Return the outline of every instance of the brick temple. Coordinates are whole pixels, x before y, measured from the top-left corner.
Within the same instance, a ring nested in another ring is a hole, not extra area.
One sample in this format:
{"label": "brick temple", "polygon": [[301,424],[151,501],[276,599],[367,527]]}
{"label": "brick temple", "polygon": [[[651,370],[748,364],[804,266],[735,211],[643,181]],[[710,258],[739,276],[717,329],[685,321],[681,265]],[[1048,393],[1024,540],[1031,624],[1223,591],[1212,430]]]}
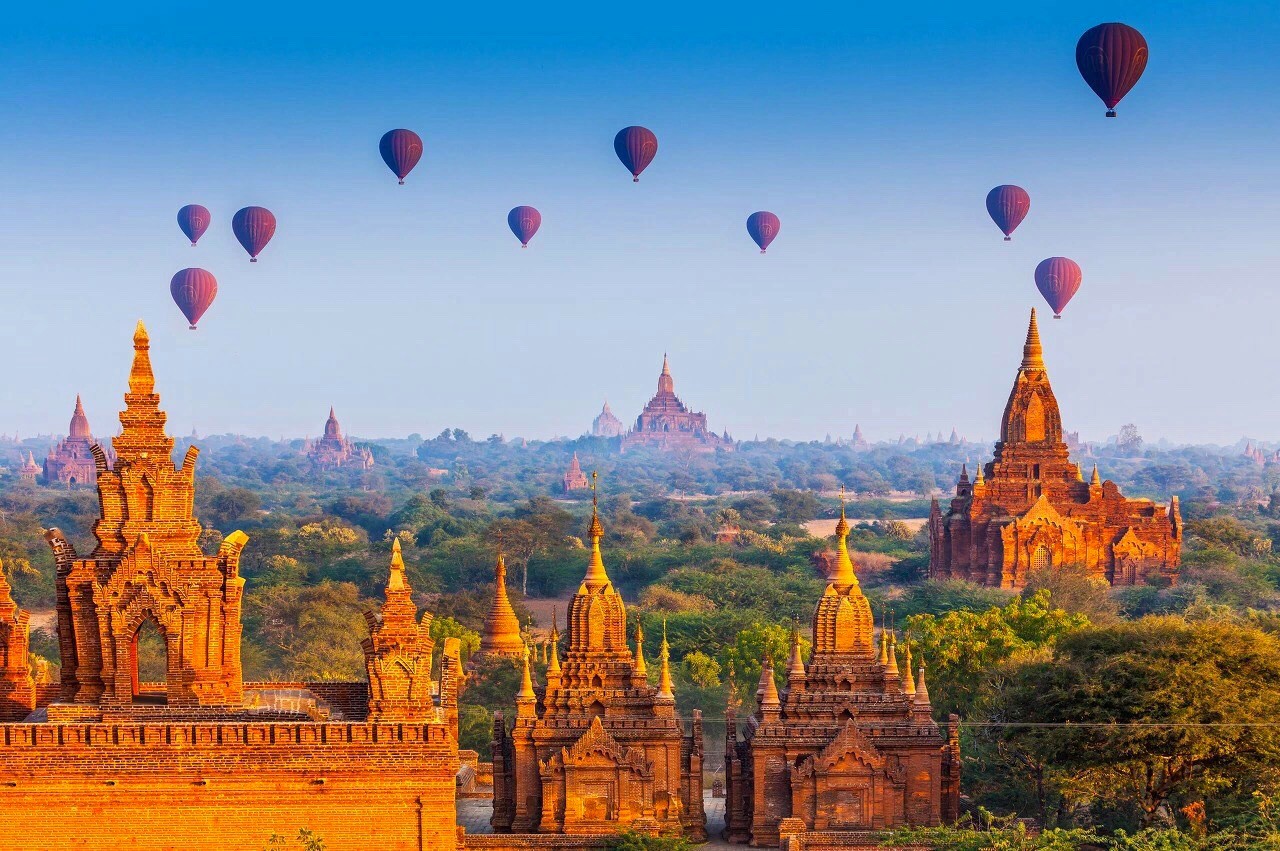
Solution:
{"label": "brick temple", "polygon": [[562,478],[562,490],[567,493],[574,491],[588,489],[590,484],[581,466],[576,451],[572,458],[570,466]]}
{"label": "brick temple", "polygon": [[793,631],[792,650],[782,690],[778,689],[771,660],[765,659],[754,714],[748,717],[740,739],[734,697],[727,706],[725,840],[757,846],[779,846],[785,837],[808,834],[805,840],[827,847],[876,846],[876,839],[864,832],[909,825],[933,827],[958,816],[960,767],[957,717],[945,733],[933,719],[923,661],[913,673],[909,646],[901,669],[894,634],[884,629],[876,639],[870,604],[861,590],[847,546],[849,526],[842,509],[837,528],[836,564],[812,619],[812,655],[805,665],[798,630]]}
{"label": "brick temple", "polygon": [[[7,584],[0,578],[0,722],[0,846],[65,848],[214,849],[262,847],[271,834],[295,835],[302,826],[321,834],[330,850],[457,848],[453,795],[458,767],[457,700],[462,681],[458,639],[445,641],[438,685],[432,681],[430,616],[418,617],[398,546],[393,549],[383,607],[366,615],[370,634],[364,645],[368,680],[359,682],[253,683],[243,681],[240,651],[242,593],[239,560],[249,538],[239,530],[227,535],[215,555],[205,555],[197,544],[202,528],[193,515],[197,447],[192,446],[176,464],[151,366],[148,335],[139,322],[113,467],[98,444],[91,445],[102,513],[92,529],[97,546],[84,558],[57,528],[46,533],[56,561],[57,630],[62,668],[59,683],[36,685],[28,664],[29,616],[14,604]],[[144,628],[155,628],[165,646],[164,682],[141,681],[138,637]]]}
{"label": "brick temple", "polygon": [[624,424],[613,414],[607,401],[605,401],[602,410],[593,420],[591,434],[595,437],[613,438],[622,436],[625,431]]}
{"label": "brick temple", "polygon": [[1081,467],[1070,460],[1070,451],[1064,439],[1060,411],[1049,381],[1033,309],[1020,364],[1003,416],[993,460],[978,470],[972,482],[962,469],[954,498],[945,514],[934,499],[929,522],[931,542],[930,575],[936,579],[962,579],[990,586],[1016,589],[1025,585],[1029,571],[1076,566],[1113,585],[1143,584],[1150,576],[1176,581],[1183,535],[1183,524],[1176,495],[1167,507],[1145,499],[1127,499],[1113,482],[1101,480],[1096,465],[1088,482]]}
{"label": "brick temple", "polygon": [[509,599],[506,583],[507,572],[504,557],[500,552],[495,566],[493,598],[484,623],[478,655],[482,659],[486,657],[499,657],[522,659],[526,655],[527,647],[516,615]]}
{"label": "brick temple", "polygon": [[628,828],[644,832],[681,834],[697,842],[706,838],[706,819],[703,807],[703,745],[701,713],[694,711],[691,734],[685,734],[676,711],[665,636],[661,647],[659,685],[649,686],[642,634],[637,630],[634,650],[628,645],[626,609],[607,574],[599,546],[604,530],[594,509],[590,526],[591,554],[585,578],[568,605],[568,648],[561,662],[558,635],[553,632],[545,686],[534,688],[527,654],[513,725],[508,727],[500,712],[495,715],[492,749],[494,785],[492,827],[499,833],[609,835]]}
{"label": "brick temple", "polygon": [[371,451],[364,447],[360,447],[345,438],[332,406],[324,428],[323,437],[306,443],[303,450],[315,468],[323,470],[332,470],[340,468],[369,469],[375,464]]}
{"label": "brick temple", "polygon": [[[49,452],[43,463],[42,479],[45,484],[58,484],[66,486],[92,485],[96,483],[96,463],[91,450],[95,442],[80,397],[77,395],[73,414],[69,426],[68,436]],[[112,459],[110,450],[106,450],[109,464]]]}
{"label": "brick temple", "polygon": [[690,450],[698,452],[732,451],[736,446],[727,433],[718,435],[708,429],[706,413],[692,411],[674,392],[674,382],[665,353],[655,394],[644,407],[633,428],[623,436],[621,444],[623,452],[630,448],[651,447],[663,450]]}

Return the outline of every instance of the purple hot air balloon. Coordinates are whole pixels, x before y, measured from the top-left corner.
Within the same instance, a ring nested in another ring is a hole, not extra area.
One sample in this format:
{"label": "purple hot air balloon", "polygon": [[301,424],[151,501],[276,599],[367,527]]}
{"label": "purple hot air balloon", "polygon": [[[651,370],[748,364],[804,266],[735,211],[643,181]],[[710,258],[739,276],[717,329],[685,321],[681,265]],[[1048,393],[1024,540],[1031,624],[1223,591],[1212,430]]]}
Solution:
{"label": "purple hot air balloon", "polygon": [[1115,106],[1136,84],[1145,70],[1149,54],[1147,42],[1138,30],[1124,24],[1112,22],[1098,25],[1085,32],[1076,45],[1076,61],[1080,74],[1107,107],[1106,117],[1116,117]]}
{"label": "purple hot air balloon", "polygon": [[986,208],[991,218],[1005,235],[1005,241],[1011,241],[1011,235],[1028,214],[1030,203],[1029,194],[1017,185],[1001,185],[991,189],[986,198]]}
{"label": "purple hot air balloon", "polygon": [[658,143],[656,135],[646,128],[639,126],[629,126],[619,131],[615,137],[614,144],[615,151],[622,164],[633,174],[633,182],[638,182],[639,176],[653,160],[657,153]]}
{"label": "purple hot air balloon", "polygon": [[527,248],[528,243],[538,231],[541,223],[541,216],[539,211],[532,206],[522,205],[513,208],[508,215],[508,224],[513,233],[520,241],[523,248]]}
{"label": "purple hot air balloon", "polygon": [[232,225],[233,231],[237,239],[249,254],[251,262],[257,262],[257,256],[273,237],[276,227],[276,218],[266,207],[250,206],[241,209],[234,214]]}
{"label": "purple hot air balloon", "polygon": [[217,293],[217,281],[211,273],[201,268],[186,268],[175,274],[171,280],[171,293],[172,297],[188,321],[190,330],[196,330],[196,324],[212,303]]}
{"label": "purple hot air balloon", "polygon": [[192,246],[196,246],[198,241],[206,231],[211,221],[211,212],[202,205],[190,204],[182,207],[178,212],[177,219],[180,228],[190,241]]}
{"label": "purple hot air balloon", "polygon": [[406,129],[394,129],[384,134],[380,140],[379,149],[384,162],[398,178],[400,185],[404,184],[404,179],[418,163],[424,150],[422,141],[418,134]]}
{"label": "purple hot air balloon", "polygon": [[1035,270],[1034,276],[1037,288],[1054,312],[1054,319],[1060,319],[1062,311],[1080,288],[1082,279],[1082,272],[1078,264],[1066,257],[1050,257],[1040,262]]}
{"label": "purple hot air balloon", "polygon": [[765,254],[768,247],[777,235],[780,229],[780,220],[774,213],[766,211],[757,211],[749,216],[746,223],[748,233],[760,248],[760,253]]}

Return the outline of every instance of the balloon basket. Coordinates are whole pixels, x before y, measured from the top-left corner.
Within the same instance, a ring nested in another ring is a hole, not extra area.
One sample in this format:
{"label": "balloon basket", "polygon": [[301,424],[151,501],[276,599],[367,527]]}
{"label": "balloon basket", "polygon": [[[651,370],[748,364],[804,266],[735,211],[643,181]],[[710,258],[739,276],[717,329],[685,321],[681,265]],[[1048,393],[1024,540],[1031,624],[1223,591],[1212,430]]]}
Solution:
{"label": "balloon basket", "polygon": [[255,257],[251,257],[249,262],[254,263],[258,262],[257,258]]}
{"label": "balloon basket", "polygon": [[197,330],[197,326],[193,324],[192,324],[190,325],[189,326],[189,330],[193,331]]}
{"label": "balloon basket", "polygon": [[637,183],[640,181],[639,180],[638,176],[633,176],[633,183]]}
{"label": "balloon basket", "polygon": [[192,248],[197,246],[197,242],[193,241],[190,243]]}
{"label": "balloon basket", "polygon": [[1011,237],[1009,236],[1005,236],[1003,241],[1007,241],[1005,242],[1011,241]]}
{"label": "balloon basket", "polygon": [[759,253],[763,255],[766,254],[766,250],[765,249],[761,249]]}
{"label": "balloon basket", "polygon": [[1118,113],[1113,109],[1111,109],[1106,112],[1106,117],[1111,118],[1116,118]]}
{"label": "balloon basket", "polygon": [[527,243],[522,243],[521,247],[523,248],[521,249],[527,249]]}
{"label": "balloon basket", "polygon": [[399,185],[405,185],[405,181],[402,179],[401,178],[398,182]]}
{"label": "balloon basket", "polygon": [[1053,317],[1055,320],[1063,318],[1061,317],[1063,316],[1059,313],[1055,313]]}

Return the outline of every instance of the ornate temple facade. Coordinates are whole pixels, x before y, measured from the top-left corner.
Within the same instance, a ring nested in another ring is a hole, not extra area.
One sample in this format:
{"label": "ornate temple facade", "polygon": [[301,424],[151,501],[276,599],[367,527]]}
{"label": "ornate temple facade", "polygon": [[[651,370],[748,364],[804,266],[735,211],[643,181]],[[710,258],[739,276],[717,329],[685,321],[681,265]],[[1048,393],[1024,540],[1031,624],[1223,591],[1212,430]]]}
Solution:
{"label": "ornate temple facade", "polygon": [[503,555],[499,554],[495,568],[495,588],[490,608],[485,620],[478,653],[482,657],[501,657],[519,659],[525,658],[527,646],[521,632],[520,624],[509,599],[506,583],[507,572]]}
{"label": "ornate temple facade", "polygon": [[786,836],[816,832],[822,834],[821,847],[853,847],[877,842],[858,833],[906,825],[935,826],[958,816],[960,769],[958,720],[954,715],[945,733],[933,719],[923,661],[913,676],[909,646],[901,669],[894,634],[884,629],[876,639],[870,604],[861,590],[847,546],[848,524],[842,509],[837,531],[837,563],[813,616],[811,659],[805,665],[798,630],[793,632],[792,650],[783,689],[779,692],[771,660],[766,659],[756,697],[757,707],[740,732],[734,696],[727,707],[725,840],[757,846],[778,846]]}
{"label": "ornate temple facade", "polygon": [[1060,412],[1049,381],[1033,309],[1018,372],[1005,409],[993,460],[978,470],[972,482],[962,469],[955,496],[944,514],[935,498],[929,521],[931,544],[930,575],[937,579],[960,579],[1002,588],[1022,588],[1030,571],[1079,565],[1091,575],[1115,585],[1143,584],[1150,575],[1176,581],[1183,535],[1183,524],[1176,495],[1167,507],[1145,499],[1126,499],[1112,481],[1102,481],[1095,466],[1088,482],[1081,467],[1070,460],[1070,451],[1064,440]]}
{"label": "ornate temple facade", "polygon": [[568,648],[561,662],[558,635],[553,633],[545,686],[535,689],[526,655],[523,685],[516,699],[516,718],[509,728],[499,712],[494,719],[493,762],[494,789],[492,825],[496,832],[608,835],[627,828],[652,833],[679,833],[697,842],[706,838],[706,819],[703,807],[703,746],[701,713],[694,711],[691,734],[685,734],[675,708],[666,641],[662,643],[659,685],[649,686],[642,635],[638,629],[634,651],[627,643],[626,607],[607,575],[599,546],[604,531],[594,510],[590,528],[591,554],[586,576],[568,606]]}
{"label": "ornate temple facade", "polygon": [[[292,834],[302,825],[318,833],[330,849],[456,849],[454,794],[458,760],[456,703],[462,683],[458,640],[443,647],[439,688],[432,682],[430,617],[418,620],[398,548],[393,550],[384,606],[367,616],[370,634],[364,645],[368,680],[353,682],[245,683],[240,654],[242,593],[239,559],[248,537],[238,530],[226,536],[215,555],[205,555],[198,543],[202,527],[193,515],[197,447],[190,447],[176,464],[151,366],[149,337],[139,322],[113,467],[100,446],[92,443],[100,508],[93,551],[83,558],[57,528],[46,533],[56,561],[56,612],[62,679],[49,687],[33,681],[28,661],[29,622],[0,576],[0,722],[0,847],[31,847],[35,836],[52,848],[218,849],[260,846],[272,832]],[[142,681],[140,633],[152,627],[161,639],[163,682]]]}
{"label": "ornate temple facade", "polygon": [[[95,484],[97,467],[91,448],[95,442],[80,398],[77,394],[74,412],[70,422],[68,436],[49,452],[43,463],[43,480],[45,484],[59,484],[67,486]],[[108,466],[113,459],[110,450],[106,450]]]}
{"label": "ornate temple facade", "polygon": [[562,488],[565,493],[580,490],[584,490],[589,488],[590,484],[581,466],[577,453],[575,451],[570,466],[562,478]]}
{"label": "ornate temple facade", "polygon": [[595,437],[613,438],[622,436],[625,430],[624,424],[613,414],[607,401],[605,401],[602,410],[593,421],[591,434]]}
{"label": "ornate temple facade", "polygon": [[28,450],[27,456],[19,467],[18,472],[19,479],[25,482],[35,483],[42,473],[41,467],[36,463],[33,454]]}
{"label": "ornate temple facade", "polygon": [[304,451],[313,465],[320,470],[331,470],[341,468],[370,469],[375,463],[370,450],[356,445],[344,437],[332,406],[324,428],[324,436],[314,441],[308,441],[304,446]]}
{"label": "ornate temple facade", "polygon": [[674,381],[665,355],[656,391],[638,417],[634,427],[623,436],[621,445],[623,452],[630,448],[649,446],[664,450],[691,450],[699,452],[732,451],[736,446],[727,433],[720,435],[708,430],[706,413],[692,412],[674,392]]}

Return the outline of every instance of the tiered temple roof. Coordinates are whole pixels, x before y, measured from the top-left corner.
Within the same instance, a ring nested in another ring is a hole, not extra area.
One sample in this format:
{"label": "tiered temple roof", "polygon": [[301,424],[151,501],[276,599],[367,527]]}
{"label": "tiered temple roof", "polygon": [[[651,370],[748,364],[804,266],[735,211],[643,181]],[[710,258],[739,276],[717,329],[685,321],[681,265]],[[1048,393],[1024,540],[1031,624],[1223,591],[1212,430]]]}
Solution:
{"label": "tiered temple roof", "polygon": [[689,450],[701,452],[732,451],[735,445],[728,434],[718,435],[708,430],[706,413],[692,412],[674,392],[674,382],[665,353],[662,368],[658,379],[657,391],[637,418],[635,426],[623,436],[622,449],[650,446],[665,450]]}

